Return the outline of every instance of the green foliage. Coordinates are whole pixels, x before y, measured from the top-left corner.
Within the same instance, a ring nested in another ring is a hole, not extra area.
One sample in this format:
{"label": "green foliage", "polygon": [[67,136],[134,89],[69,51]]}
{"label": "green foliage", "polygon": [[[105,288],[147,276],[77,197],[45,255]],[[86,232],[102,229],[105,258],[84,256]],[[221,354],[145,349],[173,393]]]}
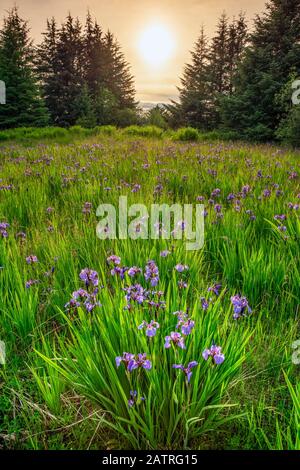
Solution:
{"label": "green foliage", "polygon": [[122,128],[137,124],[139,119],[138,115],[136,110],[128,108],[123,108],[125,109],[120,109],[115,112],[112,120],[118,127]]}
{"label": "green foliage", "polygon": [[280,122],[286,115],[286,108],[277,98],[293,72],[299,75],[300,71],[300,13],[298,0],[287,1],[283,0],[270,0],[267,4],[267,11],[263,14],[256,17],[254,30],[251,36],[250,44],[245,53],[234,82],[235,89],[233,95],[222,100],[222,118],[224,126],[239,132],[242,138],[265,141],[273,139]]}
{"label": "green foliage", "polygon": [[199,132],[195,129],[191,127],[186,127],[188,128],[181,128],[177,130],[174,134],[174,140],[183,141],[197,141],[199,138]]}
{"label": "green foliage", "polygon": [[276,137],[281,141],[286,144],[290,145],[294,147],[300,147],[300,106],[296,106],[292,108],[286,118],[282,120],[276,133]]}
{"label": "green foliage", "polygon": [[83,127],[88,128],[95,127],[96,123],[96,117],[94,108],[91,95],[90,96],[89,88],[85,82],[80,93],[76,99],[74,105],[77,118],[76,124]]}
{"label": "green foliage", "polygon": [[191,62],[185,66],[179,90],[179,103],[173,101],[171,105],[167,105],[170,124],[174,127],[185,125],[204,130],[215,129],[219,123],[219,102],[222,97],[233,93],[233,79],[247,40],[247,27],[244,15],[241,13],[238,18],[229,23],[227,16],[223,13],[218,23],[216,33],[210,42],[206,36],[203,28],[191,54]]}
{"label": "green foliage", "polygon": [[17,8],[15,7],[8,12],[8,16],[4,20],[3,26],[0,32],[0,79],[6,83],[6,104],[0,106],[0,129],[4,129],[21,126],[45,126],[48,122],[48,114],[42,99],[40,97],[36,76],[33,71],[33,48],[32,43],[29,37],[29,30],[26,22],[20,18]]}
{"label": "green foliage", "polygon": [[154,126],[166,130],[168,127],[166,113],[165,108],[162,107],[158,105],[156,105],[147,112],[144,118],[145,124],[146,125]]}
{"label": "green foliage", "polygon": [[141,137],[153,137],[158,138],[162,137],[163,133],[163,129],[153,126],[130,126],[126,128],[123,131],[125,135]]}

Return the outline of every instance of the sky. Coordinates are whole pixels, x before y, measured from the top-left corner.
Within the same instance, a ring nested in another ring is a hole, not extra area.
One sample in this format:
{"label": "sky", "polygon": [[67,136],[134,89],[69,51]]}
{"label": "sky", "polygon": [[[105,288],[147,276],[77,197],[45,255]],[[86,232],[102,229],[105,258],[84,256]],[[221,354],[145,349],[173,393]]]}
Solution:
{"label": "sky", "polygon": [[[0,16],[4,16],[6,11],[17,3],[21,16],[29,21],[32,36],[37,43],[41,38],[41,34],[45,29],[46,19],[54,16],[60,24],[69,12],[83,20],[88,10],[96,18],[104,31],[109,29],[116,35],[135,78],[135,85],[137,93],[137,99],[143,103],[169,102],[170,99],[176,99],[178,93],[177,88],[184,65],[191,58],[189,53],[198,36],[202,24],[209,38],[213,35],[217,21],[224,10],[230,18],[243,10],[250,21],[257,14],[264,10],[265,0],[189,0],[16,0],[0,0]],[[151,31],[155,31],[157,27],[162,34],[158,39],[159,54],[162,59],[159,64],[149,60],[149,54],[153,45],[151,38]],[[165,48],[168,42],[169,48]]]}

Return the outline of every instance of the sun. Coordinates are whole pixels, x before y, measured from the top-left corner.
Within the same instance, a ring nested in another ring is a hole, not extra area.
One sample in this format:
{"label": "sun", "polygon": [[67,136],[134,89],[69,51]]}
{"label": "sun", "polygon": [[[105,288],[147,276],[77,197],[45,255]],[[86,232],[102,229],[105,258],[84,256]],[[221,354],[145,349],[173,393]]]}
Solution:
{"label": "sun", "polygon": [[162,66],[165,63],[172,57],[175,47],[175,42],[173,37],[171,33],[168,28],[161,24],[152,24],[147,27],[142,33],[139,39],[138,47],[142,58],[150,65],[156,67]]}

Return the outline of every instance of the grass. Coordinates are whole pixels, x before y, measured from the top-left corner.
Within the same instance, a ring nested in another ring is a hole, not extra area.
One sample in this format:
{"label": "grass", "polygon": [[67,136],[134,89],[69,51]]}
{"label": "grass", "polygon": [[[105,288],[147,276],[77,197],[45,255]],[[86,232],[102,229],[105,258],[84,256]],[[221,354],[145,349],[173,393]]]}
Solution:
{"label": "grass", "polygon": [[[44,130],[16,131],[1,146],[0,221],[10,225],[0,233],[0,339],[6,344],[6,364],[0,367],[0,444],[3,448],[34,449],[190,449],[299,449],[299,366],[292,363],[293,342],[299,339],[299,232],[299,154],[271,146],[205,141],[182,142],[189,132],[182,132],[184,139],[145,128],[139,133],[134,127],[120,131],[110,127],[96,130],[69,129],[64,136],[43,134]],[[206,209],[204,249],[188,253],[182,240],[99,240],[96,235],[96,210],[100,203],[118,204],[119,195],[128,195],[128,203],[196,203],[202,195]],[[99,279],[98,306],[88,313],[83,303],[76,309],[65,308],[73,292],[85,287],[78,274],[87,267],[97,271]],[[159,270],[159,284],[153,288],[140,272],[133,280],[126,272],[124,279],[113,275],[106,259],[113,254],[121,256],[121,266],[138,266],[144,271],[147,261],[154,260]],[[176,311],[186,311],[196,325],[185,340],[186,349],[164,347],[165,336],[176,330]],[[152,365],[151,370],[138,369],[128,373],[122,363],[118,369],[114,360],[125,352],[146,354]],[[126,309],[125,288],[138,282],[150,292],[142,304],[131,302],[131,310]],[[252,313],[235,321],[230,297],[237,294],[247,297]],[[203,359],[202,352],[214,342],[221,347],[226,359],[219,365]],[[155,337],[149,338],[137,326],[152,319],[160,324]],[[198,362],[188,384],[183,371],[172,368],[173,364],[187,364],[193,360]],[[127,406],[131,390],[137,390],[137,399],[133,407]],[[221,284],[219,296],[206,290],[217,282]],[[174,268],[179,262],[190,268],[180,275]],[[27,264],[28,255],[36,255],[39,262]],[[202,309],[202,297],[209,302],[208,309]],[[160,252],[167,249],[171,252],[165,259]],[[273,216],[286,214],[283,222]],[[221,191],[211,196],[216,187]]]}

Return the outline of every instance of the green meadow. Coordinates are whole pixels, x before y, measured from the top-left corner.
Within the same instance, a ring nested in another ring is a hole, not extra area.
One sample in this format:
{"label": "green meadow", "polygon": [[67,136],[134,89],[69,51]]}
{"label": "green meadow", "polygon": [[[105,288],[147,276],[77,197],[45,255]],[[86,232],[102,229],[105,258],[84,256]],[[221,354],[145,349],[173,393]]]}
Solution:
{"label": "green meadow", "polygon": [[[8,449],[300,449],[300,350],[299,309],[300,263],[299,252],[300,218],[299,152],[270,145],[259,145],[219,139],[219,135],[202,135],[191,129],[164,132],[155,128],[131,128],[119,131],[109,126],[90,130],[17,130],[0,133],[0,341],[0,448]],[[197,251],[186,251],[186,240],[171,239],[101,240],[96,235],[98,205],[108,203],[118,207],[119,196],[128,196],[128,204],[205,204],[205,228],[204,247]],[[212,347],[219,347],[220,362],[216,360]],[[181,343],[172,340],[174,332],[179,334]],[[125,352],[131,355],[131,362],[126,362]]]}

